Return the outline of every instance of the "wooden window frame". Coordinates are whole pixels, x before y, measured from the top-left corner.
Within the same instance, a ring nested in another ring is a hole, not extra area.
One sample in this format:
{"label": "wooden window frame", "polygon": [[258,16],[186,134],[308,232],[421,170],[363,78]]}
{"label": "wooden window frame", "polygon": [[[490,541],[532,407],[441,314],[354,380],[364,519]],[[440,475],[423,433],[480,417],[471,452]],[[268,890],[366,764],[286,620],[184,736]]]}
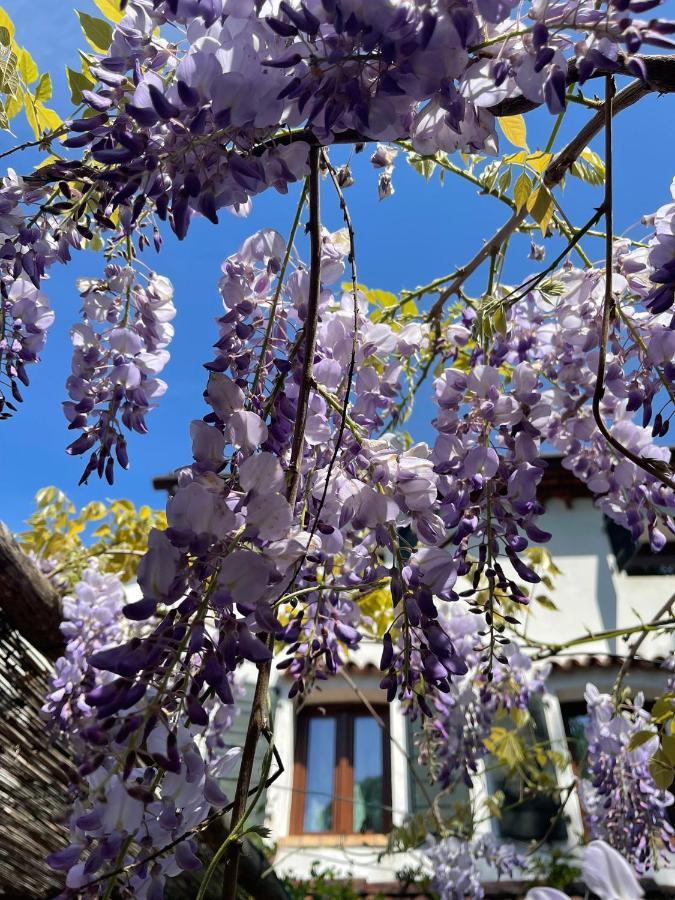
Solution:
{"label": "wooden window frame", "polygon": [[[295,746],[290,827],[290,835],[312,835],[318,838],[322,835],[371,835],[376,832],[353,832],[354,718],[369,718],[363,706],[356,704],[327,704],[323,706],[306,706],[295,718]],[[312,718],[336,718],[336,738],[333,786],[332,826],[330,830],[319,832],[304,832],[304,824],[307,771],[309,724]],[[392,827],[391,806],[391,765],[389,711],[389,706],[378,706],[374,709],[386,724],[382,734],[382,773],[383,779],[382,804],[383,834],[389,833]]]}

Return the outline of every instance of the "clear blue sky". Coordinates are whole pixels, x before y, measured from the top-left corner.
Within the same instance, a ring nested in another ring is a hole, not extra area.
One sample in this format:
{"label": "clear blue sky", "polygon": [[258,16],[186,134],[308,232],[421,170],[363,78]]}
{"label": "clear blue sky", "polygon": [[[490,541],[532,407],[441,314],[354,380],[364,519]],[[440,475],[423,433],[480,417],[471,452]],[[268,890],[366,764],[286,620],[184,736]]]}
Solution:
{"label": "clear blue sky", "polygon": [[[174,282],[178,312],[171,361],[164,374],[170,389],[148,418],[150,435],[130,438],[131,469],[120,473],[113,489],[93,478],[88,486],[77,487],[83,459],[67,457],[63,450],[69,439],[61,409],[70,358],[69,327],[77,320],[79,303],[74,281],[81,275],[99,275],[103,261],[90,254],[77,254],[68,267],[53,267],[46,288],[57,316],[40,365],[30,368],[31,384],[18,415],[0,425],[0,462],[2,477],[0,517],[16,530],[30,513],[36,489],[54,483],[79,503],[114,496],[161,505],[163,498],[153,491],[150,479],[189,461],[188,421],[203,414],[204,369],[215,337],[214,319],[221,309],[216,287],[221,259],[235,251],[247,234],[267,225],[287,233],[297,200],[297,190],[284,197],[271,193],[255,200],[252,215],[244,221],[224,214],[218,227],[200,221],[193,224],[187,241],[180,244],[168,234],[160,257],[148,251],[147,262]],[[394,173],[396,195],[381,203],[377,200],[376,178],[365,152],[353,162],[357,184],[347,192],[357,235],[359,279],[370,286],[395,291],[425,283],[467,261],[485,239],[503,222],[507,208],[491,198],[477,196],[474,187],[449,176],[441,188],[436,178],[428,185],[401,160]],[[675,172],[675,98],[651,96],[616,119],[615,227],[620,232],[668,200],[670,182]],[[77,66],[77,47],[85,45],[74,13],[66,0],[0,0],[17,24],[17,40],[29,48],[42,70],[51,71],[55,84],[54,105],[64,117],[70,110],[63,66]],[[569,179],[563,197],[566,211],[574,223],[581,224],[601,201],[600,192]],[[528,242],[515,243],[506,274],[511,280],[520,280],[537,267],[527,259]],[[434,410],[425,394],[408,426],[417,439],[434,439],[429,423]],[[544,109],[528,117],[529,147],[542,146],[554,121]],[[590,113],[575,106],[568,115],[556,145],[573,134]],[[325,189],[324,216],[329,228],[341,227],[341,220],[330,190]],[[24,122],[17,120],[16,139],[28,137]],[[589,253],[598,259],[603,254],[599,244],[589,243]],[[13,145],[15,139],[0,134],[0,150]],[[80,0],[80,9],[95,13],[91,0]],[[18,155],[11,162],[18,171],[28,167]],[[547,258],[555,254],[554,242],[548,241]],[[485,277],[482,273],[474,283],[479,291]]]}

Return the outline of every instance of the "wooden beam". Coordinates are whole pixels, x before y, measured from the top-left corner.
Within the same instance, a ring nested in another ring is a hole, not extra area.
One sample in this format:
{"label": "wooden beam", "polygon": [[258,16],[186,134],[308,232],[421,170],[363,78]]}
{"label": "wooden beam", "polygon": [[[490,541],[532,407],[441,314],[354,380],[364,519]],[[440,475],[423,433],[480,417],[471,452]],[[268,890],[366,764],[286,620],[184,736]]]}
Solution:
{"label": "wooden beam", "polygon": [[52,661],[63,654],[65,643],[60,628],[62,617],[61,601],[58,593],[32,560],[22,551],[10,531],[0,521],[0,609],[3,619],[35,648]]}

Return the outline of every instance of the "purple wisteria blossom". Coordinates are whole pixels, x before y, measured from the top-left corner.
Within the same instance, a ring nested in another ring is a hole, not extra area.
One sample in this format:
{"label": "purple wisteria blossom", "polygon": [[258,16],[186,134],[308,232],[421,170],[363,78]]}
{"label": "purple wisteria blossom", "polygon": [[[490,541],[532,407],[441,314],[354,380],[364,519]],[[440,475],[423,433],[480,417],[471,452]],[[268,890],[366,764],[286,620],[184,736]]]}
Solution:
{"label": "purple wisteria blossom", "polygon": [[590,684],[585,692],[590,720],[586,730],[588,745],[588,779],[583,783],[582,797],[591,836],[605,841],[614,848],[641,873],[671,860],[675,845],[675,833],[668,817],[668,807],[673,804],[673,795],[656,787],[649,770],[650,759],[658,747],[658,735],[631,750],[630,743],[633,736],[649,727],[649,715],[643,708],[643,698],[638,694],[629,708],[617,710],[610,696],[600,693]]}

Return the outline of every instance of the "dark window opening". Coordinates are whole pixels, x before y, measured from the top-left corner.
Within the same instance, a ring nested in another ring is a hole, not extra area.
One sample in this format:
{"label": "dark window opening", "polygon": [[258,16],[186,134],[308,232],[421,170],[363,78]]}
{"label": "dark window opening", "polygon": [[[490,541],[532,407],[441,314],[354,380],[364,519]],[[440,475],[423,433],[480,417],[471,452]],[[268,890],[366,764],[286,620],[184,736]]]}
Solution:
{"label": "dark window opening", "polygon": [[605,526],[618,569],[629,575],[652,576],[665,576],[675,574],[675,540],[668,541],[662,550],[656,553],[651,550],[647,539],[634,540],[630,532],[605,516]]}
{"label": "dark window opening", "polygon": [[[567,840],[567,827],[564,814],[560,814],[560,806],[555,797],[545,792],[529,797],[523,796],[521,779],[518,773],[512,773],[503,767],[494,767],[496,761],[489,756],[486,764],[488,788],[490,795],[502,790],[504,797],[501,815],[497,822],[497,828],[501,838],[517,841],[545,840],[549,842],[561,842]],[[543,704],[536,698],[529,708],[531,720],[527,729],[521,735],[527,744],[548,743],[550,738],[546,724]],[[544,775],[553,784],[557,784],[557,774],[553,765],[548,761],[542,766]]]}

